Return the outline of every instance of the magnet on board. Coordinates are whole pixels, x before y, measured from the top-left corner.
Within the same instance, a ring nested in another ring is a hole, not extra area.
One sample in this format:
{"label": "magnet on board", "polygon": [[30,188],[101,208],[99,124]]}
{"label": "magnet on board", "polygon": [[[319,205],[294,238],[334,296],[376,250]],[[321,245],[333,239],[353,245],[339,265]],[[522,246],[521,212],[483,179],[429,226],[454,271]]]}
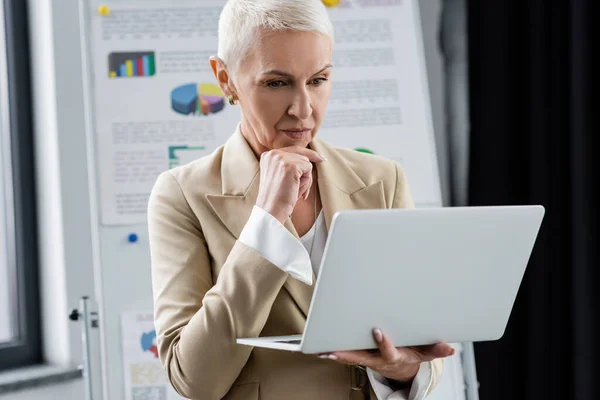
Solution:
{"label": "magnet on board", "polygon": [[135,233],[130,233],[128,237],[128,241],[131,243],[136,243],[138,240],[138,235]]}
{"label": "magnet on board", "polygon": [[106,5],[100,5],[98,8],[98,13],[103,16],[106,16],[110,14],[110,8]]}

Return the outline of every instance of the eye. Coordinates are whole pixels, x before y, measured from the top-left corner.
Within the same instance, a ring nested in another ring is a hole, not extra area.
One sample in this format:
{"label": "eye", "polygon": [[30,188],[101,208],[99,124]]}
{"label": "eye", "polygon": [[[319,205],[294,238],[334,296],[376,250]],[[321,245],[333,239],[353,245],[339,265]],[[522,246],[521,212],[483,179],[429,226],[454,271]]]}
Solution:
{"label": "eye", "polygon": [[272,81],[267,83],[266,85],[271,88],[279,88],[287,85],[287,83],[281,80],[277,80],[279,81]]}
{"label": "eye", "polygon": [[320,85],[328,80],[329,79],[322,77],[318,77],[320,78],[316,78],[311,81],[311,84],[316,85]]}

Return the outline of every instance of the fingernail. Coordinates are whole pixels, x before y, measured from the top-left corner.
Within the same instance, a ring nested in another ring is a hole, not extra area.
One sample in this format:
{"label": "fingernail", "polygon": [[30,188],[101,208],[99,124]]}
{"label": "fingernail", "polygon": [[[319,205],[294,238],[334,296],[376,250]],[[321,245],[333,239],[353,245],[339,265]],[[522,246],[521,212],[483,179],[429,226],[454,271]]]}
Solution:
{"label": "fingernail", "polygon": [[328,161],[328,159],[323,155],[319,153],[319,155],[322,159],[324,161]]}
{"label": "fingernail", "polygon": [[383,339],[383,336],[381,331],[379,328],[375,328],[373,331],[376,342],[381,343]]}
{"label": "fingernail", "polygon": [[318,357],[322,359],[328,359],[328,355],[319,355]]}
{"label": "fingernail", "polygon": [[453,356],[455,354],[455,350],[453,347],[450,353],[450,356]]}
{"label": "fingernail", "polygon": [[328,359],[333,360],[337,360],[338,358],[338,357],[332,354],[330,354],[329,356],[328,354]]}

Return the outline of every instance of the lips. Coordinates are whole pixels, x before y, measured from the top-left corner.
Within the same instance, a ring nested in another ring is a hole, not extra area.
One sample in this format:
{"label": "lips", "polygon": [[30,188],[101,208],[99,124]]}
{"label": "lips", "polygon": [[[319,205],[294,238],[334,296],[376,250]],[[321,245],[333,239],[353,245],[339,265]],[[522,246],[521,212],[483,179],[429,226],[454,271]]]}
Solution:
{"label": "lips", "polygon": [[289,129],[280,129],[281,131],[286,132],[296,133],[299,132],[304,132],[312,130],[311,128],[291,128]]}
{"label": "lips", "polygon": [[295,139],[299,139],[303,138],[312,131],[312,129],[306,128],[293,128],[291,129],[280,129],[280,132],[284,133],[287,136]]}

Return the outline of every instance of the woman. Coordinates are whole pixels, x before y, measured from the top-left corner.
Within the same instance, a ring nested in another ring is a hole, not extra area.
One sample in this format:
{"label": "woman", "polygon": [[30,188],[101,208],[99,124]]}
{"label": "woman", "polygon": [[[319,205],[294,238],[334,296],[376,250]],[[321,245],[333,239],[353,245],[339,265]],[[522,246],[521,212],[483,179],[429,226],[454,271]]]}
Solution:
{"label": "woman", "polygon": [[160,358],[175,389],[183,396],[194,399],[385,399],[424,399],[441,376],[442,358],[455,352],[448,344],[396,349],[383,332],[374,328],[373,335],[380,351],[338,352],[316,356],[237,345],[235,338],[297,334],[303,330],[319,264],[331,218],[340,209],[413,207],[403,170],[390,160],[352,151],[334,149],[316,138],[330,94],[333,29],[326,10],[320,0],[229,0],[220,16],[218,56],[209,60],[220,87],[232,104],[239,104],[243,114],[237,130],[225,144],[209,156],[162,174],[157,181],[149,202],[149,225],[156,326]]}

